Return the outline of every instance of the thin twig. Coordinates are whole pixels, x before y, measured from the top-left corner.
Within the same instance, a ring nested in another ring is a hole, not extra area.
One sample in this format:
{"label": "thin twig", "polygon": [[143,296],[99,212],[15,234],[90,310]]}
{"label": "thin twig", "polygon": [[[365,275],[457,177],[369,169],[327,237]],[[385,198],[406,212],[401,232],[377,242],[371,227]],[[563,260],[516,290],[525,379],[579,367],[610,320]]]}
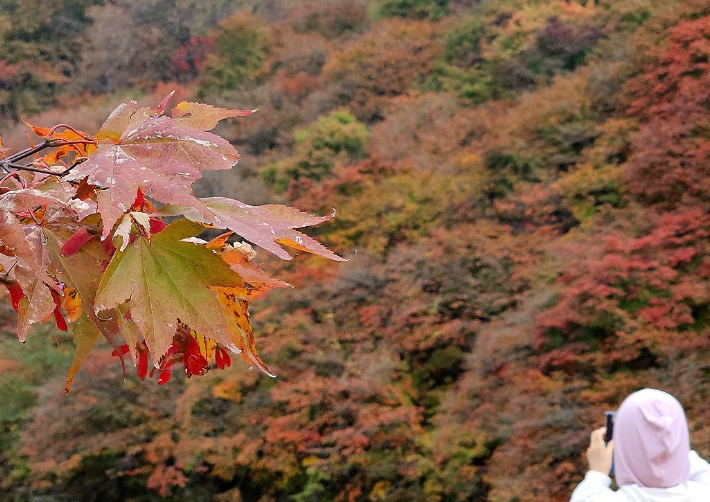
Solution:
{"label": "thin twig", "polygon": [[12,163],[21,160],[30,156],[50,146],[48,141],[44,141],[37,145],[28,148],[9,156],[1,162],[5,162]]}
{"label": "thin twig", "polygon": [[80,140],[74,141],[60,140],[54,139],[56,140],[45,140],[41,143],[11,155],[1,161],[0,160],[0,165],[5,164],[11,164],[35,154],[44,149],[49,148],[54,148],[63,146],[84,145],[90,144],[97,145],[99,144],[97,142],[90,140]]}
{"label": "thin twig", "polygon": [[44,174],[59,176],[62,173],[58,173],[45,169],[38,168],[31,166],[26,166],[14,164],[6,162],[0,162],[0,165],[6,166],[13,169],[18,170],[33,172]]}
{"label": "thin twig", "polygon": [[40,225],[40,223],[34,213],[35,210],[38,210],[36,209],[32,209],[28,211],[32,219],[36,225]]}
{"label": "thin twig", "polygon": [[[98,145],[97,142],[89,139],[72,141],[60,139],[46,139],[41,143],[30,147],[0,160],[0,168],[8,175],[1,179],[4,180],[11,176],[15,176],[17,171],[26,171],[49,175],[59,178],[68,174],[78,165],[86,161],[88,157],[79,156],[74,160],[73,164],[62,171],[57,172],[46,169],[35,167],[31,165],[23,165],[16,163],[19,161],[35,154],[46,148],[55,148],[65,146],[75,146],[91,144]],[[83,137],[80,133],[71,127],[65,124],[59,124],[52,129],[50,135],[58,128],[63,127],[71,130]],[[78,185],[77,180],[68,182],[73,185]],[[78,153],[82,153],[79,148],[75,148]],[[18,176],[22,181],[26,188],[26,184],[22,178]]]}
{"label": "thin twig", "polygon": [[67,174],[73,169],[80,164],[81,164],[89,159],[86,157],[77,157],[72,165],[68,167],[58,175],[63,176]]}
{"label": "thin twig", "polygon": [[3,275],[4,275],[3,279],[6,280],[10,280],[10,274],[13,270],[17,264],[17,261],[15,261],[10,267]]}

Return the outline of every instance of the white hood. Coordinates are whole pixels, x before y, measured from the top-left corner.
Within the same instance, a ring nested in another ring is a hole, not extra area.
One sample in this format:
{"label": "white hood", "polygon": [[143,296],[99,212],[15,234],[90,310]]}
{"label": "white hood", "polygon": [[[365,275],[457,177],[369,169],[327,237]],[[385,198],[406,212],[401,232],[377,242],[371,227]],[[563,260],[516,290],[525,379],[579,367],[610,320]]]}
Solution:
{"label": "white hood", "polygon": [[653,488],[641,487],[637,485],[626,485],[620,488],[618,492],[624,495],[629,502],[710,502],[710,487],[706,484],[693,481],[686,481],[686,482],[676,486],[668,488]]}
{"label": "white hood", "polygon": [[610,489],[611,479],[607,475],[594,471],[589,471],[583,480],[573,492],[570,502],[710,502],[710,464],[700,457],[694,450],[689,453],[690,473],[688,480],[681,484],[667,488],[655,488],[643,487],[636,484],[628,484],[620,487],[616,492]]}

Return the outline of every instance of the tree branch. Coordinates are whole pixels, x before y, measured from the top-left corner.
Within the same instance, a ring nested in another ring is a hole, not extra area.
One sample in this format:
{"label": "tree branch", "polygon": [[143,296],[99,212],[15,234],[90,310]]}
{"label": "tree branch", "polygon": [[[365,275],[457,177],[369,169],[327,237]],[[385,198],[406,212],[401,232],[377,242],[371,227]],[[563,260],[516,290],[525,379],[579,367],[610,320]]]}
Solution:
{"label": "tree branch", "polygon": [[[0,160],[0,166],[5,172],[9,174],[15,171],[26,171],[52,175],[60,177],[67,174],[78,165],[87,160],[87,157],[77,157],[72,165],[68,167],[63,171],[57,172],[46,169],[35,167],[31,165],[23,165],[17,164],[17,162],[33,155],[47,148],[55,148],[63,146],[84,145],[89,144],[98,145],[97,141],[89,140],[82,140],[70,141],[58,139],[45,140],[39,144],[28,148],[7,157],[7,158]],[[58,126],[54,128],[62,126],[74,130],[72,127],[61,124]]]}

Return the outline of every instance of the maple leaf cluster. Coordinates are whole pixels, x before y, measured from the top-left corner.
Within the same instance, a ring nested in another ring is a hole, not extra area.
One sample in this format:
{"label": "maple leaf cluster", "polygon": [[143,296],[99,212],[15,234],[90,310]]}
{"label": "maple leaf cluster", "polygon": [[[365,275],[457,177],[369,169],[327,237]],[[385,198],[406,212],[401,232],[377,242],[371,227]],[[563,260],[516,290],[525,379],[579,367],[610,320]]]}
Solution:
{"label": "maple leaf cluster", "polygon": [[[253,262],[255,253],[250,244],[228,241],[235,234],[286,260],[292,257],[282,246],[336,260],[343,260],[318,242],[295,229],[325,222],[333,216],[318,217],[281,205],[253,206],[222,197],[196,198],[191,187],[206,170],[229,170],[241,157],[229,142],[210,132],[221,119],[251,115],[252,110],[232,110],[184,101],[165,114],[170,94],[156,108],[140,107],[133,100],[116,108],[93,137],[63,124],[51,128],[29,127],[43,142],[14,154],[3,148],[0,164],[5,174],[0,180],[0,280],[10,293],[13,308],[18,312],[18,338],[24,342],[32,325],[53,320],[61,331],[73,330],[76,352],[64,387],[68,392],[74,377],[101,334],[114,346],[113,355],[122,359],[129,355],[142,379],[157,372],[160,385],[168,381],[175,364],[183,364],[187,376],[205,374],[213,358],[220,369],[231,364],[229,352],[236,353],[268,375],[274,375],[258,356],[249,319],[249,301],[271,289],[290,285],[269,276]],[[207,228],[223,229],[227,232],[208,242],[197,237]],[[149,358],[154,367],[148,374]]]}

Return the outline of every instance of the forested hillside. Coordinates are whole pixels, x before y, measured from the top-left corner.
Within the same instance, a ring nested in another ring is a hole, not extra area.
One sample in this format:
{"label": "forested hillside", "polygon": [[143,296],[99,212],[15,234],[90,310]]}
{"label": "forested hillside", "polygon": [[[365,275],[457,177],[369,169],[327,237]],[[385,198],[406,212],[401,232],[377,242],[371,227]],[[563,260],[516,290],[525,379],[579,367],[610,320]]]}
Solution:
{"label": "forested hillside", "polygon": [[710,456],[710,19],[710,2],[695,0],[0,0],[0,133],[7,148],[27,146],[21,118],[41,127],[63,122],[94,133],[115,105],[130,98],[153,104],[174,88],[177,97],[259,112],[222,123],[217,130],[243,154],[233,171],[203,178],[199,195],[225,195],[252,204],[277,202],[336,219],[309,232],[349,261],[339,264],[301,253],[291,262],[278,262],[259,249],[256,261],[272,275],[294,285],[253,302],[251,315],[260,356],[278,376],[272,379],[236,360],[231,368],[188,379],[178,373],[165,385],[139,380],[131,367],[126,378],[108,343],[98,349],[78,375],[67,398],[62,389],[74,349],[71,337],[48,328],[32,331],[25,346],[17,342],[14,314],[6,297],[0,306],[0,500],[45,502],[96,501],[345,502],[565,502],[587,468],[583,456],[590,434],[630,391],[649,386],[669,391],[687,408],[693,448]]}

